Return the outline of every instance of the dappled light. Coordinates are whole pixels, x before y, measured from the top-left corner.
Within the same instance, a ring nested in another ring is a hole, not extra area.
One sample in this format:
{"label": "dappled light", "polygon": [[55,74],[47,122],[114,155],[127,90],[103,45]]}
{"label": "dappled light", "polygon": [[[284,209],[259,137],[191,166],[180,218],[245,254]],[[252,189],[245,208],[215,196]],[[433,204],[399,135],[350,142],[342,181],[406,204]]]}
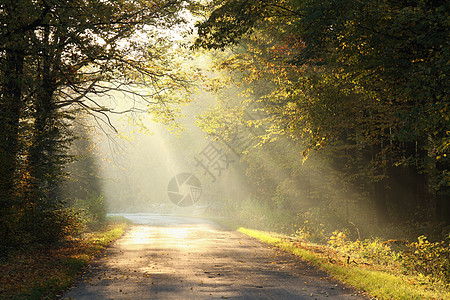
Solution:
{"label": "dappled light", "polygon": [[[256,0],[192,1],[127,0],[59,1],[7,0],[0,3],[0,268],[0,298],[60,298],[84,269],[83,283],[67,295],[75,299],[119,297],[167,299],[254,298],[354,297],[387,299],[443,299],[450,295],[450,109],[448,77],[448,4],[444,1],[333,1]],[[39,268],[48,269],[48,276],[36,280]],[[49,258],[33,254],[43,251]],[[44,267],[47,261],[57,267]]]}

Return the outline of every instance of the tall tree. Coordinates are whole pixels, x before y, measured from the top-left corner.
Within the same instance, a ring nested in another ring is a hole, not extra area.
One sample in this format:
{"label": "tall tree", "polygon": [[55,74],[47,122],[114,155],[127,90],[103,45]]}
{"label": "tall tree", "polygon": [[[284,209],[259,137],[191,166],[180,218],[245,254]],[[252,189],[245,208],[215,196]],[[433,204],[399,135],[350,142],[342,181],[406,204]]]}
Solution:
{"label": "tall tree", "polygon": [[[179,70],[176,52],[168,40],[163,38],[163,30],[184,22],[181,11],[189,8],[190,2],[181,0],[161,1],[122,0],[67,1],[45,0],[31,1],[27,0],[7,1],[0,3],[1,16],[0,47],[1,92],[0,105],[1,114],[0,121],[1,138],[0,145],[1,222],[9,222],[2,227],[1,235],[10,237],[14,235],[8,228],[14,228],[8,217],[20,215],[25,203],[34,210],[41,205],[50,209],[56,202],[54,190],[65,161],[66,146],[71,138],[68,129],[71,109],[81,109],[94,116],[98,122],[110,125],[108,114],[113,113],[146,111],[151,106],[159,106],[162,111],[169,114],[164,98],[170,90],[186,87],[188,80]],[[134,100],[126,109],[120,109],[113,99],[107,97],[110,92],[126,94]]]}
{"label": "tall tree", "polygon": [[[395,2],[391,1],[370,2],[320,1],[245,1],[233,0],[220,2],[205,21],[198,25],[199,36],[195,46],[212,49],[221,48],[238,44],[247,48],[243,53],[224,63],[225,67],[242,71],[242,79],[249,81],[268,79],[272,84],[272,90],[262,98],[274,119],[273,133],[295,132],[297,136],[310,138],[312,148],[328,147],[342,144],[353,151],[358,160],[353,160],[354,164],[362,162],[370,172],[371,187],[379,223],[389,220],[389,207],[408,207],[407,219],[421,206],[448,208],[449,195],[448,158],[448,86],[446,76],[448,69],[448,31],[445,25],[448,21],[448,4],[444,1]],[[438,194],[434,204],[427,200],[427,191]],[[407,186],[416,186],[413,193],[406,192]],[[401,216],[398,210],[390,213]],[[276,49],[284,55],[276,56]],[[343,157],[335,156],[336,163]],[[259,88],[252,86],[253,92]]]}

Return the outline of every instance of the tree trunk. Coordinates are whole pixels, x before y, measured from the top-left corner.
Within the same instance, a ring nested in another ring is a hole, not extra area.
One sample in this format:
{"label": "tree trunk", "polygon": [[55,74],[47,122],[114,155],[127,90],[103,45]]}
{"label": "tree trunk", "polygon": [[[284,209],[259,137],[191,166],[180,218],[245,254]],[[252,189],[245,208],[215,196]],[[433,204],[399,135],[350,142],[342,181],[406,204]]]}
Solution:
{"label": "tree trunk", "polygon": [[[444,184],[439,186],[436,192],[436,219],[439,223],[443,223],[446,225],[450,225],[450,186]],[[439,174],[443,173],[444,171],[449,169],[449,165],[441,161],[436,164],[436,168]]]}
{"label": "tree trunk", "polygon": [[[380,177],[373,180],[373,196],[375,207],[375,212],[377,225],[381,226],[385,225],[390,222],[387,199],[386,178],[386,171],[384,166],[384,162],[380,162],[380,166],[376,168],[376,172],[375,177]],[[372,146],[372,153],[373,161],[375,161],[377,156],[381,156],[383,149],[383,142],[381,141]],[[384,160],[384,158],[378,158],[379,161]]]}
{"label": "tree trunk", "polygon": [[24,56],[16,51],[11,50],[6,52],[2,69],[1,80],[3,84],[1,88],[0,103],[0,202],[0,237],[3,241],[7,240],[13,228],[11,217],[10,215],[11,211],[18,203],[15,191],[17,176],[17,162],[19,158],[19,128],[21,115],[23,104],[21,82],[24,63]]}
{"label": "tree trunk", "polygon": [[33,198],[49,201],[51,202],[50,195],[53,188],[54,190],[54,171],[55,167],[53,153],[54,155],[55,144],[58,143],[59,134],[55,122],[56,108],[54,104],[53,97],[55,89],[55,83],[53,79],[51,67],[53,58],[50,53],[49,31],[46,29],[44,35],[44,42],[43,46],[45,55],[43,55],[42,65],[40,66],[39,89],[33,103],[35,115],[32,142],[30,146],[30,178],[32,181],[30,185]]}

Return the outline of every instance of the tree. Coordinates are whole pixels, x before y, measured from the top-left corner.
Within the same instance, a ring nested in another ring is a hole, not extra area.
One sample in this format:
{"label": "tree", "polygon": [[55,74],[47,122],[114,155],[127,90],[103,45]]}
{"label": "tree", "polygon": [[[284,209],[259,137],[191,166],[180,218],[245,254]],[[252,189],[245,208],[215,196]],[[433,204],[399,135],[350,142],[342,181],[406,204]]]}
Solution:
{"label": "tree", "polygon": [[[174,0],[168,1],[121,1],[117,0],[103,1],[59,1],[47,0],[31,1],[27,0],[15,1],[5,0],[0,5],[1,14],[0,49],[1,90],[0,107],[1,112],[0,125],[1,134],[0,145],[0,187],[2,234],[6,241],[13,239],[15,229],[25,210],[52,209],[58,202],[54,192],[66,160],[67,146],[72,137],[69,130],[72,110],[79,109],[91,114],[99,123],[111,125],[107,114],[129,112],[134,113],[147,110],[149,106],[159,106],[162,113],[171,114],[164,99],[169,90],[185,88],[189,81],[178,69],[179,60],[174,59],[177,49],[172,47],[169,41],[163,40],[161,30],[184,22],[180,11],[189,8],[189,1]],[[112,91],[128,94],[133,103],[127,108],[118,110],[114,99],[106,97]]]}
{"label": "tree", "polygon": [[[333,155],[332,160],[347,177],[353,177],[356,182],[368,182],[380,225],[389,219],[389,215],[405,220],[410,218],[417,211],[430,211],[432,207],[448,207],[448,153],[448,86],[445,75],[448,71],[448,45],[445,25],[448,20],[448,5],[443,1],[396,2],[288,1],[277,3],[270,1],[224,1],[214,9],[207,20],[198,25],[199,36],[195,46],[211,49],[221,49],[235,45],[238,53],[223,63],[224,68],[240,72],[241,80],[251,83],[250,92],[265,91],[256,97],[269,112],[272,136],[278,134],[291,134],[295,138],[307,138],[311,149],[351,149],[354,158],[347,161],[352,167],[345,167],[341,155]],[[430,202],[428,194],[438,194],[434,203]],[[415,186],[409,192],[404,191],[407,186]]]}

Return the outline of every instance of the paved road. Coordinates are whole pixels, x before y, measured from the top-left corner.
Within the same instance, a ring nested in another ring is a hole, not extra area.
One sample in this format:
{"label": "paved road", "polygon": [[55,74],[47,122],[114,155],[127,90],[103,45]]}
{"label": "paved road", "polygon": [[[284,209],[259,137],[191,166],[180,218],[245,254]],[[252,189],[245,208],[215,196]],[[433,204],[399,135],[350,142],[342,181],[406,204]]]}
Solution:
{"label": "paved road", "polygon": [[170,216],[141,215],[126,215],[136,223],[93,264],[80,282],[65,294],[61,299],[331,299],[365,299],[353,290],[329,279],[325,273],[317,270],[293,256],[277,250],[237,232],[226,230],[211,222],[203,220]]}

